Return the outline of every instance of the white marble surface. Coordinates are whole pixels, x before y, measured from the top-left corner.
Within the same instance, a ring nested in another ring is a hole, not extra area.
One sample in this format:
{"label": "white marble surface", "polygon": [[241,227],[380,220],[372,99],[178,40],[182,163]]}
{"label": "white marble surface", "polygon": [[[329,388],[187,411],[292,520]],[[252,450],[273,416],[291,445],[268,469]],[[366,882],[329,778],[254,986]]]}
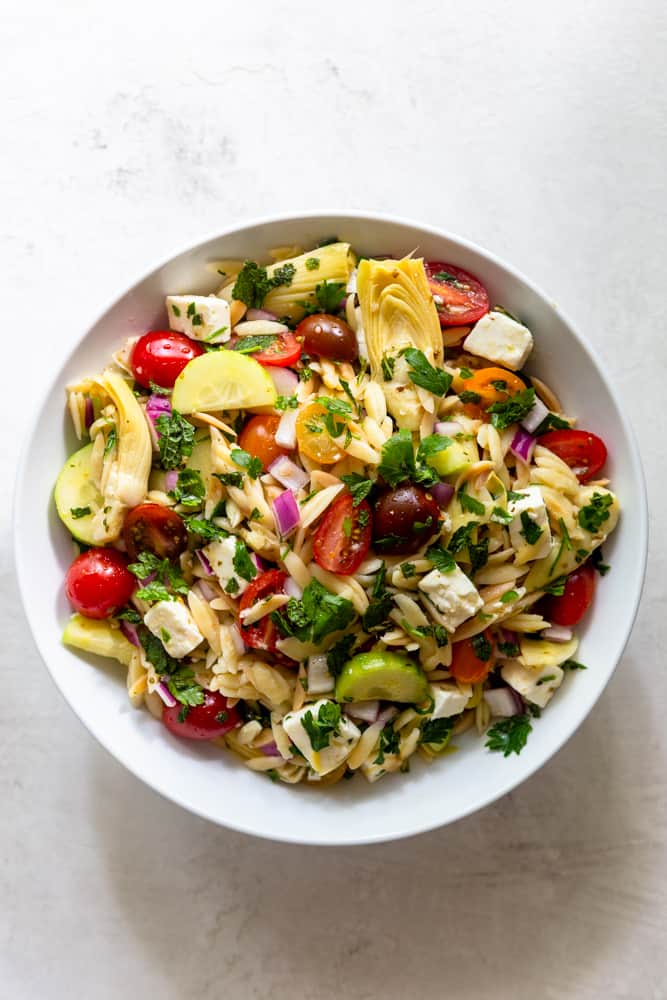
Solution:
{"label": "white marble surface", "polygon": [[276,846],[208,826],[145,790],[94,744],[54,690],[33,648],[14,592],[8,516],[2,522],[3,702],[0,733],[0,994],[6,998],[126,997],[354,1000],[377,998],[664,998],[666,903],[665,573],[667,569],[663,506],[665,418],[665,200],[667,15],[662,0],[574,2],[381,2],[191,3],[180,8],[147,3],[26,0],[1,14],[3,366],[0,509],[9,510],[13,468],[32,401],[67,345],[114,293],[172,248],[246,217],[281,210],[329,206],[390,210],[463,233],[507,258],[553,293],[600,350],[639,434],[655,511],[648,581],[639,620],[617,674],[587,724],[544,771],[493,807],[454,826],[407,842],[345,851]]}

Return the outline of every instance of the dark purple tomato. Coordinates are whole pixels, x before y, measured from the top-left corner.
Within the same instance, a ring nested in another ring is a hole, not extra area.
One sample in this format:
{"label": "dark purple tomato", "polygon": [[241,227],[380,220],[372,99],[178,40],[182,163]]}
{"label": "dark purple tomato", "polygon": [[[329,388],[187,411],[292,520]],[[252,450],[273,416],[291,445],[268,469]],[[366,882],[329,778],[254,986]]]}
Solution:
{"label": "dark purple tomato", "polygon": [[389,554],[410,554],[415,552],[437,531],[440,517],[440,508],[430,492],[419,486],[408,484],[404,484],[383,493],[379,498],[375,507],[373,523],[373,545],[377,551]]}
{"label": "dark purple tomato", "polygon": [[296,336],[303,339],[303,350],[308,355],[328,358],[334,360],[352,362],[357,358],[358,351],[356,335],[349,325],[339,317],[323,313],[317,313],[304,318],[298,325],[296,329]]}

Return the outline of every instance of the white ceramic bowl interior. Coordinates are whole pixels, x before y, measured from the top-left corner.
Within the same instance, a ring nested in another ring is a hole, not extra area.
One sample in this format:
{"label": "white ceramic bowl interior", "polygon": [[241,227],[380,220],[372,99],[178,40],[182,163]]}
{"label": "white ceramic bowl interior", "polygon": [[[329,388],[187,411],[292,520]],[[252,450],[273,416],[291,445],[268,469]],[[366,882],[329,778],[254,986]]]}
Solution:
{"label": "white ceramic bowl interior", "polygon": [[[350,213],[325,213],[260,221],[209,239],[163,263],[121,296],[82,338],[56,376],[39,412],[19,469],[15,513],[16,561],[25,607],[39,650],[57,686],[80,719],[107,750],[148,785],[188,810],[222,825],[268,838],[301,843],[341,845],[388,840],[418,833],[453,821],[497,799],[542,766],[575,731],[600,696],[622,652],[634,620],[644,575],[647,527],[645,490],[637,447],[614,394],[595,356],[551,301],[521,276],[486,252],[452,236],[397,219]],[[217,258],[265,259],[270,247],[294,243],[308,247],[331,234],[351,242],[359,253],[401,255],[414,250],[425,257],[450,262],[476,273],[489,290],[492,303],[500,303],[519,316],[535,334],[536,346],[529,368],[546,379],[561,396],[566,410],[607,441],[610,452],[607,472],[626,512],[604,551],[613,568],[600,587],[594,609],[578,632],[582,641],[577,655],[590,669],[570,676],[538,721],[521,756],[507,759],[483,750],[483,743],[471,734],[458,741],[460,751],[431,766],[414,765],[409,775],[390,776],[371,786],[361,777],[328,789],[277,784],[249,771],[231,754],[210,746],[174,740],[147,712],[134,710],[127,701],[123,668],[64,648],[59,638],[70,611],[63,590],[64,575],[73,555],[72,543],[56,515],[52,500],[53,481],[66,457],[76,446],[65,411],[65,385],[80,376],[99,371],[124,338],[164,324],[164,295],[170,293],[213,291],[219,280],[206,264]]]}

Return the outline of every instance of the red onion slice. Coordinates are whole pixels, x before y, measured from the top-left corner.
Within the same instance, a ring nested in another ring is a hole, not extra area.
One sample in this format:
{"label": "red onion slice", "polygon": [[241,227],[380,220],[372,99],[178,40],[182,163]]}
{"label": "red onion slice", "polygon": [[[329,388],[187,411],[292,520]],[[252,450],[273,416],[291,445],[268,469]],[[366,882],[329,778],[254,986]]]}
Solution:
{"label": "red onion slice", "polygon": [[215,575],[210,563],[208,559],[203,550],[196,550],[195,553],[206,576],[211,577]]}
{"label": "red onion slice", "polygon": [[178,470],[168,470],[165,475],[165,486],[167,492],[174,490],[176,488],[178,480]]}
{"label": "red onion slice", "polygon": [[265,320],[277,322],[279,318],[276,314],[268,310],[251,308],[246,311],[245,317],[248,321]]}
{"label": "red onion slice", "polygon": [[523,711],[523,702],[519,695],[510,687],[502,687],[484,691],[483,697],[490,709],[493,716],[507,717],[519,714]]}
{"label": "red onion slice", "polygon": [[172,708],[177,705],[177,701],[173,696],[166,685],[161,681],[155,686],[155,691],[167,707]]}
{"label": "red onion slice", "polygon": [[528,463],[531,459],[537,440],[535,437],[524,430],[520,427],[517,431],[510,445],[511,452],[517,457]]}
{"label": "red onion slice", "polygon": [[565,626],[560,625],[552,625],[548,628],[543,630],[541,634],[542,638],[558,643],[564,643],[568,642],[572,639],[573,635],[572,629]]}
{"label": "red onion slice", "polygon": [[261,753],[267,756],[272,757],[277,757],[281,756],[278,748],[274,740],[259,747]]}
{"label": "red onion slice", "polygon": [[141,644],[138,635],[137,629],[135,624],[121,619],[120,622],[120,630],[123,634],[135,647],[140,648]]}
{"label": "red onion slice", "polygon": [[343,705],[343,712],[351,718],[366,722],[372,725],[378,718],[380,704],[379,701],[369,701],[367,702],[358,702],[348,703]]}
{"label": "red onion slice", "polygon": [[282,414],[275,436],[276,443],[281,447],[289,450],[293,450],[297,447],[296,425],[298,414],[298,410],[294,409],[289,409]]}
{"label": "red onion slice", "polygon": [[532,407],[521,421],[523,428],[530,433],[534,432],[549,414],[549,411],[545,404],[536,396],[535,401]]}
{"label": "red onion slice", "polygon": [[86,429],[90,429],[91,426],[94,421],[94,409],[92,400],[89,396],[85,398],[84,417],[84,421]]}
{"label": "red onion slice", "polygon": [[446,483],[435,483],[430,489],[430,491],[436,501],[441,508],[447,507],[451,500],[455,491],[453,485]]}
{"label": "red onion slice", "polygon": [[291,535],[298,525],[300,520],[300,515],[299,508],[293,493],[288,488],[271,502],[279,534],[283,539]]}
{"label": "red onion slice", "polygon": [[270,367],[266,369],[269,373],[271,377],[278,395],[285,396],[291,396],[295,394],[298,386],[298,377],[294,371],[286,367]]}
{"label": "red onion slice", "polygon": [[287,489],[295,492],[306,485],[310,478],[308,473],[294,463],[291,459],[286,456],[280,456],[269,465],[268,471],[277,481]]}

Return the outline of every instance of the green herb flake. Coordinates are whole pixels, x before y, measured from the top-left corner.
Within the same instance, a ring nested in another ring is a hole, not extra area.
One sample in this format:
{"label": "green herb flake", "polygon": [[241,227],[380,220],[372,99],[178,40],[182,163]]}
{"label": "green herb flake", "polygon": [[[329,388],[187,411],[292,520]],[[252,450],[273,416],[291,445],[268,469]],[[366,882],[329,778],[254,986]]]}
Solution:
{"label": "green herb flake", "polygon": [[395,357],[384,355],[381,361],[381,368],[384,381],[390,381],[394,376],[394,370],[396,361]]}
{"label": "green herb flake", "polygon": [[90,506],[86,506],[84,507],[78,507],[70,508],[70,514],[73,519],[80,519],[89,515],[92,513]]}
{"label": "green herb flake", "polygon": [[420,745],[428,744],[443,749],[450,741],[457,719],[454,715],[446,718],[428,719],[422,723],[419,740]]}
{"label": "green herb flake", "polygon": [[195,437],[195,427],[190,423],[176,410],[172,410],[170,415],[164,414],[158,417],[155,425],[158,435],[158,441],[161,467],[166,470],[176,469],[183,465],[186,459],[191,456],[194,447]]}
{"label": "green herb flake", "polygon": [[103,456],[106,458],[114,449],[116,445],[117,441],[117,431],[115,426],[112,426],[107,437],[104,449]]}
{"label": "green herb flake", "polygon": [[313,580],[304,590],[301,599],[291,598],[284,607],[271,613],[271,619],[283,636],[294,636],[304,642],[311,642],[318,646],[325,637],[348,626],[356,616],[352,601],[331,593],[317,580]]}
{"label": "green herb flake", "polygon": [[176,486],[172,490],[168,491],[168,495],[187,510],[194,510],[199,508],[203,505],[205,494],[205,486],[199,471],[194,469],[179,470]]}
{"label": "green herb flake", "polygon": [[590,503],[585,506],[579,511],[578,518],[579,525],[585,530],[594,533],[599,531],[604,521],[608,520],[610,515],[609,510],[613,503],[613,498],[611,494],[604,494],[595,492],[592,497]]}
{"label": "green herb flake", "polygon": [[246,470],[251,479],[256,479],[263,473],[263,466],[260,459],[252,456],[245,450],[238,448],[232,448],[230,454],[232,461],[238,466]]}
{"label": "green herb flake", "polygon": [[404,355],[408,363],[410,378],[414,384],[440,397],[444,397],[451,386],[452,376],[443,370],[435,368],[427,359],[423,352],[415,348],[409,348],[404,351]]}
{"label": "green herb flake", "polygon": [[512,395],[508,400],[492,404],[488,409],[494,427],[499,430],[503,430],[513,424],[521,421],[531,410],[535,402],[535,389],[531,387]]}
{"label": "green herb flake", "polygon": [[607,564],[604,563],[602,550],[598,548],[591,553],[591,563],[593,566],[601,576],[605,576],[609,572],[611,567]]}
{"label": "green herb flake", "polygon": [[568,659],[559,665],[563,671],[569,671],[584,670],[588,669],[584,664],[572,659]]}
{"label": "green herb flake", "polygon": [[353,507],[359,506],[364,499],[369,495],[374,484],[372,480],[366,478],[358,473],[342,474],[341,479],[347,487],[352,497]]}
{"label": "green herb flake", "polygon": [[466,491],[466,486],[464,485],[459,491],[458,497],[462,510],[479,516],[483,516],[485,512],[485,507],[482,502],[468,495]]}
{"label": "green herb flake", "polygon": [[290,409],[294,409],[298,408],[298,400],[296,395],[285,396],[279,395],[273,407],[280,412],[283,412]]}
{"label": "green herb flake", "polygon": [[306,711],[300,721],[308,735],[313,751],[321,751],[330,745],[332,736],[338,735],[341,716],[341,706],[328,701],[321,704],[316,719],[311,710]]}
{"label": "green herb flake", "polygon": [[509,717],[494,724],[487,732],[486,746],[490,751],[502,753],[504,757],[509,757],[512,753],[519,754],[525,746],[532,728],[528,714],[522,714]]}
{"label": "green herb flake", "polygon": [[488,662],[491,658],[493,650],[492,644],[483,633],[477,635],[472,637],[471,642],[475,655],[481,662]]}
{"label": "green herb flake", "polygon": [[435,568],[442,573],[448,573],[453,571],[457,565],[452,553],[438,545],[432,545],[426,551],[426,558],[431,561]]}
{"label": "green herb flake", "polygon": [[319,258],[315,257],[311,257],[306,259],[305,264],[306,269],[311,271],[319,269],[320,263]]}
{"label": "green herb flake", "polygon": [[235,574],[248,582],[252,581],[257,574],[257,568],[251,558],[246,544],[240,539],[236,537],[236,546],[232,562]]}
{"label": "green herb flake", "polygon": [[532,519],[527,511],[521,511],[520,518],[522,527],[519,533],[525,540],[528,545],[535,545],[543,533],[543,529]]}
{"label": "green herb flake", "polygon": [[504,604],[510,603],[517,599],[519,595],[517,591],[512,589],[507,591],[501,595],[500,600],[501,603]]}

